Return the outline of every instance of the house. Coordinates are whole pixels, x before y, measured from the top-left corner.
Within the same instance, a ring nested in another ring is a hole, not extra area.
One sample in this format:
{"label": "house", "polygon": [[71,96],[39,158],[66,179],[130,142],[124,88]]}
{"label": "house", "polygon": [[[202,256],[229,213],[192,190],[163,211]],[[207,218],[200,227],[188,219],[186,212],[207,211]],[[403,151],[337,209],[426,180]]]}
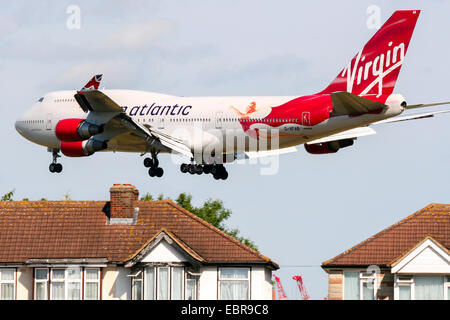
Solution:
{"label": "house", "polygon": [[248,247],[169,200],[155,201],[138,201],[139,192],[133,185],[117,184],[110,187],[110,201],[10,201],[0,202],[0,298],[21,300],[110,299],[193,299],[272,299],[271,272],[279,268],[275,262]]}
{"label": "house", "polygon": [[388,299],[403,300],[450,299],[450,205],[433,203],[344,252],[322,264],[322,268],[327,272],[329,281],[328,292],[328,298],[338,300]]}

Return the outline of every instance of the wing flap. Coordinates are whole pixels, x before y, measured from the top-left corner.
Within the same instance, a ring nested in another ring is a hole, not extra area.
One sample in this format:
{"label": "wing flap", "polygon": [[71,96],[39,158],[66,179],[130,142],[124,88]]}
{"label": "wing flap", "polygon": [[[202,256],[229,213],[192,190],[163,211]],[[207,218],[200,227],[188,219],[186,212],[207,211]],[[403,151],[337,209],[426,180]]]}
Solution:
{"label": "wing flap", "polygon": [[345,139],[355,139],[359,137],[365,136],[372,135],[376,134],[376,131],[374,129],[367,127],[360,127],[348,130],[335,134],[322,138],[314,140],[307,142],[307,144],[314,144],[335,141]]}

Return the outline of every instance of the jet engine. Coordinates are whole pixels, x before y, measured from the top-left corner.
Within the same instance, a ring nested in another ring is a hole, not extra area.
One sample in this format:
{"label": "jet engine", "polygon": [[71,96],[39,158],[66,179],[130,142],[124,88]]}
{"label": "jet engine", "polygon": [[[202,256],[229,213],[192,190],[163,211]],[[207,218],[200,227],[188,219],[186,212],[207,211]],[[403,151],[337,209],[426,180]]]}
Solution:
{"label": "jet engine", "polygon": [[88,122],[84,119],[63,119],[57,123],[55,130],[56,136],[60,141],[69,142],[74,142],[79,141],[86,140],[95,135],[103,132],[105,126],[92,124]]}
{"label": "jet engine", "polygon": [[307,152],[311,154],[323,154],[336,153],[339,149],[353,145],[354,142],[353,139],[342,139],[344,140],[339,140],[333,141],[314,144],[304,144],[304,146]]}
{"label": "jet engine", "polygon": [[107,148],[107,142],[105,141],[96,140],[91,138],[91,139],[83,141],[68,142],[62,141],[60,147],[61,151],[65,156],[72,157],[78,157],[89,156],[95,153],[95,152],[103,150]]}

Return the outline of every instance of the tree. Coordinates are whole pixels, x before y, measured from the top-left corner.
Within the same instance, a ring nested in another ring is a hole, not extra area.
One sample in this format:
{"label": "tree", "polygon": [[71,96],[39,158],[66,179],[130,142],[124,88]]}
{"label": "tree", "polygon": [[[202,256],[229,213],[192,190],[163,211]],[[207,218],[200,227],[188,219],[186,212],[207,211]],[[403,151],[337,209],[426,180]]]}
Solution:
{"label": "tree", "polygon": [[[222,201],[218,199],[215,200],[209,199],[201,206],[197,207],[192,204],[192,197],[190,194],[182,193],[175,199],[176,203],[188,211],[221,230],[252,249],[258,252],[258,249],[255,243],[249,239],[238,235],[241,232],[237,229],[228,229],[224,223],[232,214],[231,210],[225,208]],[[153,196],[151,194],[147,193],[140,199],[144,201],[149,201],[153,200]],[[158,196],[158,200],[165,199],[162,194]]]}
{"label": "tree", "polygon": [[13,197],[15,192],[15,189],[14,189],[9,192],[5,194],[1,197],[0,201],[13,201]]}

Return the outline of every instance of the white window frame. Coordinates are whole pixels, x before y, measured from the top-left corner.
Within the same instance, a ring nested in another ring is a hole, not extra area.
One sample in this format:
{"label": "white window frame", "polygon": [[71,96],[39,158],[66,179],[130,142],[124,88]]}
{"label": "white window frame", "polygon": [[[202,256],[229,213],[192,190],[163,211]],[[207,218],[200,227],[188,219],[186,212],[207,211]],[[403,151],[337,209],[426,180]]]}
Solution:
{"label": "white window frame", "polygon": [[[51,285],[55,282],[64,282],[64,299],[62,300],[67,300],[68,296],[68,284],[71,283],[80,283],[80,291],[79,300],[82,300],[82,290],[83,292],[82,284],[82,280],[83,274],[80,266],[70,266],[66,267],[57,267],[51,268],[50,273],[50,299],[53,300],[53,285]],[[80,270],[80,279],[69,279],[68,276],[68,269],[79,268]],[[53,271],[56,270],[64,270],[64,279],[53,279]]]}
{"label": "white window frame", "polygon": [[[50,272],[49,268],[35,268],[34,271],[34,290],[33,294],[34,300],[39,300],[35,298],[37,297],[36,293],[37,283],[44,283],[45,285],[45,298],[42,300],[48,300],[49,298],[49,288]],[[45,270],[47,274],[47,275],[46,279],[37,279],[37,271],[40,270]]]}
{"label": "white window frame", "polygon": [[[16,298],[16,268],[0,268],[0,287],[2,283],[3,284],[13,284],[13,298],[7,300],[15,300]],[[1,279],[1,275],[2,271],[13,271],[13,279],[11,280],[3,280]],[[3,299],[0,295],[0,300],[5,300],[7,299]],[[1,295],[1,291],[0,293]]]}
{"label": "white window frame", "polygon": [[[193,300],[197,300],[198,294],[198,286],[199,276],[188,272],[189,271],[185,271],[184,274],[184,300],[188,299],[187,298],[186,289],[187,291],[188,284],[187,286],[188,281],[194,281],[195,287]],[[188,279],[188,275],[192,277],[192,279]]]}
{"label": "white window frame", "polygon": [[144,295],[143,297],[144,291],[144,279],[143,270],[141,269],[142,270],[138,270],[135,275],[131,275],[132,279],[131,284],[131,290],[132,300],[139,300],[136,298],[134,287],[135,286],[135,282],[141,282],[141,290],[140,295],[141,293],[141,299],[139,299],[140,300],[144,299]]}
{"label": "white window frame", "polygon": [[359,273],[359,282],[360,296],[360,300],[364,300],[363,293],[364,292],[363,288],[363,284],[365,283],[369,283],[373,281],[373,294],[374,300],[377,300],[377,274],[374,272],[370,274],[364,271],[363,271]]}
{"label": "white window frame", "polygon": [[[404,286],[408,286],[410,287],[411,295],[411,300],[414,300],[415,294],[415,286],[414,277],[409,275],[395,275],[394,278],[394,300],[399,300],[400,293],[399,288],[399,287]],[[400,279],[404,277],[405,279]],[[406,278],[410,278],[408,279],[407,280]]]}
{"label": "white window frame", "polygon": [[[218,284],[217,282],[218,290],[218,297],[216,298],[220,299],[221,295],[220,285],[221,281],[247,281],[248,283],[248,292],[247,297],[248,295],[248,300],[251,300],[251,268],[249,267],[222,267],[218,268]],[[248,271],[247,274],[248,275],[246,279],[242,278],[222,278],[221,275],[221,270],[235,270],[244,269]]]}
{"label": "white window frame", "polygon": [[[97,285],[97,298],[96,300],[100,300],[100,285],[101,281],[100,276],[101,278],[100,268],[96,267],[85,267],[83,271],[83,275],[84,281],[82,291],[84,292],[83,297],[84,300],[93,300],[95,299],[87,299],[86,297],[87,289],[86,291],[87,285],[87,283],[96,283]],[[87,271],[89,270],[96,270],[97,272],[97,279],[87,279]]]}
{"label": "white window frame", "polygon": [[450,286],[450,275],[446,275],[445,277],[444,290],[444,300],[450,300],[450,295],[449,297],[448,293]]}

